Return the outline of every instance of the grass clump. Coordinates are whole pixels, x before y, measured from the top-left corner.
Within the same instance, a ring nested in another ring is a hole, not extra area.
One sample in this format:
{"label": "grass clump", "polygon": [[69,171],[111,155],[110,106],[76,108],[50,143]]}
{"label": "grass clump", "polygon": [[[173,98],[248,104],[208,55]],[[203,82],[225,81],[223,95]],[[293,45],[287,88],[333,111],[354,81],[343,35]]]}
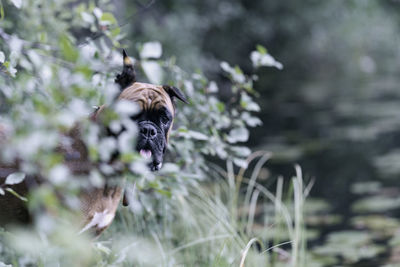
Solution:
{"label": "grass clump", "polygon": [[[121,261],[138,266],[241,266],[306,266],[306,239],[303,212],[306,197],[309,192],[311,185],[305,187],[300,166],[295,167],[296,175],[291,178],[288,191],[284,192],[284,179],[280,176],[276,182],[276,189],[274,193],[257,181],[261,168],[271,155],[267,152],[255,157],[249,156],[249,161],[257,161],[253,170],[242,168],[235,174],[232,163],[228,161],[226,170],[216,166],[212,166],[213,182],[205,182],[187,187],[188,191],[181,194],[174,194],[173,198],[163,197],[158,199],[156,204],[157,208],[146,211],[146,207],[135,213],[128,209],[122,209],[115,223],[102,239],[109,242],[110,250],[102,256],[116,263]],[[139,192],[137,198],[139,203],[154,194]],[[245,174],[250,173],[249,179]]]}

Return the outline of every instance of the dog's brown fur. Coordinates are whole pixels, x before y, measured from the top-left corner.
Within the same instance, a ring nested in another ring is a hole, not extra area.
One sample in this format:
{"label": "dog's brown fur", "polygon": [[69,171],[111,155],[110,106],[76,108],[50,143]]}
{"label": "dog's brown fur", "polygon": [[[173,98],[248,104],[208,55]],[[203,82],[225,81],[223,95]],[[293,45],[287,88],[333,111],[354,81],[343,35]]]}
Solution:
{"label": "dog's brown fur", "polygon": [[[175,107],[170,97],[164,87],[162,86],[145,83],[136,82],[124,89],[121,93],[118,99],[131,101],[136,103],[140,106],[141,110],[156,110],[162,107],[167,107],[171,114],[175,114]],[[104,188],[90,190],[81,195],[82,210],[85,218],[85,225],[88,225],[93,220],[95,216],[107,210],[107,214],[114,217],[124,190],[119,186],[106,187]],[[109,223],[107,226],[95,228],[95,233],[99,234],[109,226]],[[100,117],[102,111],[107,107],[103,106],[95,114],[94,119]],[[167,134],[172,129],[172,124]]]}
{"label": "dog's brown fur", "polygon": [[119,99],[129,100],[135,102],[139,104],[142,110],[154,110],[158,109],[162,107],[167,107],[172,114],[174,114],[175,108],[173,104],[171,99],[166,91],[163,86],[159,86],[151,84],[136,82],[129,87],[123,90],[119,97]]}
{"label": "dog's brown fur", "polygon": [[[121,87],[122,91],[118,98],[121,100],[127,100],[139,104],[141,110],[156,110],[162,107],[166,107],[173,116],[175,113],[175,107],[173,101],[174,96],[186,102],[185,98],[178,89],[170,86],[161,86],[145,83],[140,83],[135,81],[135,75],[132,63],[124,51],[124,68],[122,73],[117,76],[116,81]],[[123,190],[120,185],[111,185],[107,184],[102,188],[93,188],[84,190],[79,196],[81,201],[81,210],[83,214],[85,226],[81,232],[91,229],[98,235],[110,225],[114,217],[120,201],[123,194]],[[90,162],[87,149],[84,143],[80,137],[79,127],[75,127],[68,135],[73,141],[71,147],[59,147],[59,152],[65,156],[65,163],[74,174],[88,174],[94,166]],[[0,225],[4,225],[17,222],[27,223],[31,221],[24,202],[7,191],[4,196],[0,196]],[[37,177],[27,177],[23,183],[11,186],[15,191],[22,195],[26,195],[32,184],[35,185],[39,184],[41,179]],[[6,176],[19,170],[18,165],[6,166],[1,167],[0,163],[0,184],[2,184]],[[102,106],[91,118],[96,121],[106,107]],[[7,138],[3,130],[0,127],[0,143],[5,142]],[[168,135],[172,127],[172,123],[167,133]]]}

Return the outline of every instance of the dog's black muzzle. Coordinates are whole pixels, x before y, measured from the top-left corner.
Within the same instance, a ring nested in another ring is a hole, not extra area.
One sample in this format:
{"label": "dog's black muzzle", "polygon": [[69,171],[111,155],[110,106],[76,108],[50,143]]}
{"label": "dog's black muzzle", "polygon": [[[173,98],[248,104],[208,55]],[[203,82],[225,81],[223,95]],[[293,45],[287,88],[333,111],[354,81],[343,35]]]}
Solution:
{"label": "dog's black muzzle", "polygon": [[163,160],[163,153],[166,142],[162,129],[152,122],[150,121],[143,121],[138,123],[139,133],[137,145],[137,150],[143,157],[149,159],[153,159],[149,166],[152,171],[157,171],[161,168]]}

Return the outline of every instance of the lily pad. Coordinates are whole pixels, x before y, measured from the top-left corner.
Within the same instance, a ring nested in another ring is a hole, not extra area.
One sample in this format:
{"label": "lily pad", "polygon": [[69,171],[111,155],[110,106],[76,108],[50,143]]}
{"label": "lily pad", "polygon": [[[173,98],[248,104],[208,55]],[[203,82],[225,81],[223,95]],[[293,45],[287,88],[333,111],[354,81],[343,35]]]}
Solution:
{"label": "lily pad", "polygon": [[307,214],[324,213],[326,213],[330,211],[331,209],[330,204],[326,201],[322,199],[310,198],[309,197],[306,201],[306,204],[304,208],[304,212]]}
{"label": "lily pad", "polygon": [[400,208],[400,197],[395,198],[383,196],[373,196],[371,197],[367,197],[355,202],[352,207],[353,212],[385,212],[385,211],[393,209]]}
{"label": "lily pad", "polygon": [[367,181],[369,182],[364,182],[356,183],[351,186],[351,192],[355,194],[368,194],[377,193],[381,188],[381,183],[374,181]]}
{"label": "lily pad", "polygon": [[331,225],[339,224],[342,220],[342,217],[339,215],[325,214],[327,215],[308,215],[305,219],[307,225],[312,226]]}
{"label": "lily pad", "polygon": [[385,216],[375,215],[370,215],[368,216],[359,216],[352,218],[351,223],[353,225],[359,229],[367,229],[389,235],[393,235],[398,228],[400,227],[400,223],[399,220]]}
{"label": "lily pad", "polygon": [[316,254],[321,255],[330,255],[341,256],[348,263],[353,263],[357,262],[362,259],[370,259],[375,257],[379,254],[385,251],[385,247],[378,245],[373,244],[371,238],[370,234],[366,232],[354,231],[342,231],[340,232],[333,233],[328,236],[326,244],[318,247],[313,250]]}

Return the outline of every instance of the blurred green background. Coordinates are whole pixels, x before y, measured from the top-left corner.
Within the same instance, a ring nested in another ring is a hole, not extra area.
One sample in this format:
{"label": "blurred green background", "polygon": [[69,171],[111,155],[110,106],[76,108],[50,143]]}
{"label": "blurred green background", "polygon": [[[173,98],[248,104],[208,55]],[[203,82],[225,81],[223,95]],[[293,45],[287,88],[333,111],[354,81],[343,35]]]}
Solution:
{"label": "blurred green background", "polygon": [[[177,62],[187,70],[202,69],[208,76],[222,84],[226,81],[217,63],[221,60],[228,60],[243,67],[246,73],[252,72],[248,56],[256,43],[265,46],[272,55],[284,65],[284,69],[260,69],[257,74],[261,77],[254,86],[260,94],[257,100],[261,107],[261,117],[263,125],[251,130],[249,144],[253,149],[273,151],[274,155],[268,165],[268,174],[272,176],[283,174],[288,178],[293,172],[293,163],[300,163],[306,176],[315,178],[315,184],[310,195],[328,201],[334,213],[342,217],[337,223],[326,228],[326,233],[339,229],[353,229],[371,224],[371,213],[382,219],[376,227],[387,227],[385,221],[397,220],[399,215],[400,133],[400,92],[399,88],[400,52],[399,38],[400,28],[400,2],[395,0],[375,1],[371,0],[331,1],[249,1],[243,0],[219,1],[207,0],[169,1],[136,1],[133,5],[128,0],[118,13],[120,18],[128,17],[129,40],[136,41],[158,40],[164,45],[165,53],[177,56]],[[354,218],[364,214],[359,223],[355,223]],[[369,199],[371,203],[363,203]]]}
{"label": "blurred green background", "polygon": [[157,40],[162,43],[166,54],[176,55],[178,64],[190,72],[200,68],[211,78],[223,84],[225,79],[218,63],[221,59],[243,66],[245,73],[250,73],[252,68],[248,57],[255,44],[261,44],[284,65],[284,69],[260,69],[257,74],[261,77],[254,86],[260,94],[257,100],[261,107],[261,117],[263,125],[252,130],[249,143],[252,148],[272,151],[276,154],[269,164],[272,173],[278,174],[293,172],[292,163],[300,163],[307,176],[315,177],[315,185],[311,195],[328,199],[339,213],[347,216],[356,197],[352,192],[353,184],[361,182],[372,182],[388,186],[396,186],[400,170],[399,138],[400,114],[399,100],[400,94],[399,83],[400,48],[399,44],[400,2],[395,0],[379,1],[360,0],[356,1],[215,1],[210,0],[188,1],[128,1],[117,10],[119,18],[128,25],[124,28],[129,34],[125,41],[139,42]]}

